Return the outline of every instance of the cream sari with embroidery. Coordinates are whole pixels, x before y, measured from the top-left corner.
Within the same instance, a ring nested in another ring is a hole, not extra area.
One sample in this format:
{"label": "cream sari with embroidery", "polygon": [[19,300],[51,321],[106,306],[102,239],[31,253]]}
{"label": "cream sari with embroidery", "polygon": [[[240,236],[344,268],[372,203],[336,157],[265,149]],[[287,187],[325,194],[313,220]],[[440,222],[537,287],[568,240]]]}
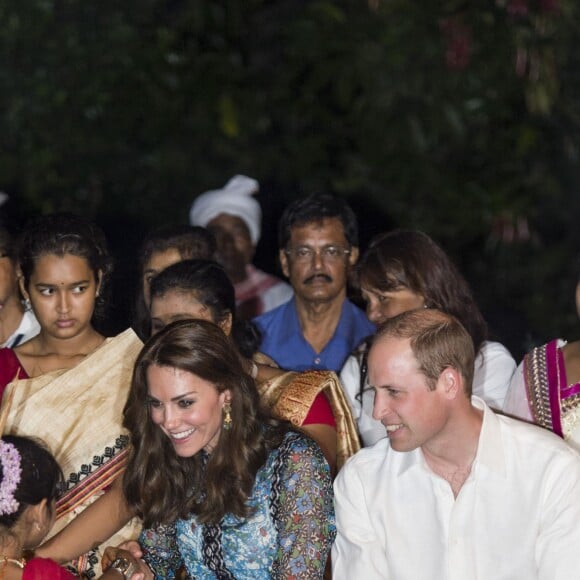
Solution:
{"label": "cream sari with embroidery", "polygon": [[[53,536],[103,493],[115,478],[119,477],[126,465],[129,436],[122,426],[122,412],[129,392],[134,363],[143,345],[132,330],[127,330],[114,338],[106,339],[102,345],[73,368],[51,372],[34,378],[13,381],[6,388],[3,399],[2,418],[6,418],[5,433],[41,438],[54,454],[64,472],[65,492],[57,504],[57,521],[51,532]],[[100,559],[104,548],[138,536],[140,523],[135,519],[97,549],[90,552],[72,564],[79,574],[93,577],[101,575]]]}

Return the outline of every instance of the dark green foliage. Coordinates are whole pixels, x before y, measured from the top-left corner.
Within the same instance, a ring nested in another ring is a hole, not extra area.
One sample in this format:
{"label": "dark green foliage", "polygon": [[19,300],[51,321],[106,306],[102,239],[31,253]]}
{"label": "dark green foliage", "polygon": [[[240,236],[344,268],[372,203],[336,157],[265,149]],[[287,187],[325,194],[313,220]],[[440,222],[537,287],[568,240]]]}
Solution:
{"label": "dark green foliage", "polygon": [[578,151],[580,119],[578,43],[578,17],[573,0],[524,0],[413,2],[394,0],[168,1],[4,0],[0,5],[0,98],[2,143],[0,188],[19,197],[27,210],[77,209],[96,216],[122,216],[147,224],[184,220],[192,197],[207,188],[220,186],[235,172],[246,172],[264,183],[263,200],[275,206],[304,191],[331,190],[367,206],[375,221],[362,227],[364,241],[383,224],[424,228],[448,249],[471,281],[485,309],[515,310],[538,335],[563,334],[572,318],[573,253],[578,247]]}

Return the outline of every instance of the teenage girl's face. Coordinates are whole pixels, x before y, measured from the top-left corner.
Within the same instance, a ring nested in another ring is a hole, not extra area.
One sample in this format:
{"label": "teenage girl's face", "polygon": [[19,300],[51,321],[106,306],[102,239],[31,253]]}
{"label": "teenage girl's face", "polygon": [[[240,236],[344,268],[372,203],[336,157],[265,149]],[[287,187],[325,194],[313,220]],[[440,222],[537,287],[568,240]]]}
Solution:
{"label": "teenage girl's face", "polygon": [[142,277],[143,293],[146,307],[150,308],[150,287],[152,279],[159,273],[168,267],[183,260],[183,259],[179,252],[176,248],[172,248],[161,252],[154,252],[151,256],[148,262],[144,265]]}
{"label": "teenage girl's face", "polygon": [[98,284],[93,271],[85,258],[69,254],[62,256],[47,254],[37,258],[27,288],[22,281],[21,288],[25,297],[29,299],[33,310],[39,322],[42,332],[59,339],[67,339],[75,337],[91,327],[91,320],[95,306],[95,301],[98,290]]}
{"label": "teenage girl's face", "polygon": [[388,292],[362,286],[361,291],[362,296],[366,304],[366,310],[369,320],[375,324],[379,325],[387,320],[405,312],[418,308],[424,307],[425,301],[423,296],[405,288]]}
{"label": "teenage girl's face", "polygon": [[179,320],[206,320],[214,323],[221,327],[226,334],[229,334],[231,329],[231,315],[222,321],[215,320],[210,309],[196,299],[194,295],[190,291],[170,290],[163,295],[154,297],[151,302],[150,312],[151,316],[151,331],[154,335],[172,322]]}

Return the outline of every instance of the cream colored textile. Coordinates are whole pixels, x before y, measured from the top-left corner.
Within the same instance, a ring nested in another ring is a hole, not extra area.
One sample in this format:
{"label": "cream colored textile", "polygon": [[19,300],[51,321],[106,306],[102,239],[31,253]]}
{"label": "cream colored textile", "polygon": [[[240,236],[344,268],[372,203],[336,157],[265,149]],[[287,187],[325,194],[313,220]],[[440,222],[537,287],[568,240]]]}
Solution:
{"label": "cream colored textile", "polygon": [[[57,522],[52,531],[52,536],[97,498],[123,470],[126,463],[128,436],[122,425],[122,411],[129,391],[134,362],[143,345],[132,330],[128,329],[116,337],[109,339],[72,369],[56,371],[35,378],[16,381],[7,386],[3,401],[9,407],[5,433],[32,436],[42,439],[55,455],[63,471],[65,479],[65,495],[57,504]],[[91,568],[100,576],[100,557],[105,546],[99,548],[99,555],[92,553],[80,560],[79,573]],[[136,538],[139,530],[137,521],[124,528],[105,545],[116,544],[127,539]]]}

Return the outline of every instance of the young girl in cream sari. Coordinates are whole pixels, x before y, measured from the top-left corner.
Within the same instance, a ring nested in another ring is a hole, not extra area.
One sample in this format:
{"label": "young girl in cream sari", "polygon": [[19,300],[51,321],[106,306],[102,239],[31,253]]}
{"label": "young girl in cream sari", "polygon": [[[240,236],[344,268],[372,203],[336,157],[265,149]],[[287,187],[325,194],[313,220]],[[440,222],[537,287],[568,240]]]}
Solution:
{"label": "young girl in cream sari", "polygon": [[[94,224],[72,215],[58,214],[38,218],[24,231],[19,244],[18,259],[21,291],[33,310],[41,326],[39,335],[13,350],[0,349],[0,394],[2,398],[2,418],[6,420],[6,433],[39,436],[53,449],[65,476],[65,494],[57,505],[55,533],[110,487],[123,470],[126,460],[127,435],[122,426],[122,411],[129,389],[133,364],[142,345],[131,329],[112,339],[106,339],[94,327],[92,322],[96,304],[102,300],[111,266],[104,235]],[[91,576],[100,573],[97,552],[93,550],[74,563],[77,571]],[[116,543],[135,534],[135,529],[126,529],[111,541]]]}

